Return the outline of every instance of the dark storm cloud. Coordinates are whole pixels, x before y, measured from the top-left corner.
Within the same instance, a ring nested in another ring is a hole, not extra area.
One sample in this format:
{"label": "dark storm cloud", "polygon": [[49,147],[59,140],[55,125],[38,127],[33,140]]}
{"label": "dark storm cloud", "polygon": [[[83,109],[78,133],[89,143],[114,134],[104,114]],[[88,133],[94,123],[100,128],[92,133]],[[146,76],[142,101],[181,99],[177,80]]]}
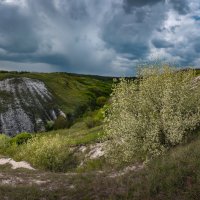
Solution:
{"label": "dark storm cloud", "polygon": [[60,66],[68,66],[66,65],[70,66],[70,64],[66,57],[59,54],[47,55],[35,55],[31,54],[31,55],[24,54],[20,54],[20,56],[17,54],[13,54],[11,55],[8,54],[4,55],[0,55],[0,59],[3,60],[11,61],[24,62],[30,62],[41,63],[45,63]]}
{"label": "dark storm cloud", "polygon": [[[62,10],[57,9],[54,1],[45,0],[41,1],[32,1],[30,0],[26,2],[27,4],[27,8],[28,12],[25,12],[22,8],[17,5],[13,4],[6,4],[0,2],[0,60],[6,60],[20,62],[40,62],[58,66],[66,67],[70,68],[70,61],[68,60],[68,56],[65,51],[65,49],[60,49],[54,50],[55,46],[60,42],[59,40],[65,40],[64,32],[74,27],[66,26],[73,20],[77,20],[77,15],[81,18],[84,14],[81,10],[80,5],[73,3],[76,1],[71,1],[68,8],[71,12],[66,12]],[[79,10],[81,12],[76,15]],[[74,35],[71,32],[70,35]],[[60,33],[61,30],[61,36]]]}
{"label": "dark storm cloud", "polygon": [[192,16],[193,19],[197,21],[200,21],[200,16],[195,15],[197,16]]}
{"label": "dark storm cloud", "polygon": [[[112,20],[104,26],[103,37],[104,41],[106,41],[107,46],[115,49],[119,53],[131,54],[133,59],[142,59],[146,58],[150,51],[149,39],[157,28],[161,27],[164,20],[166,16],[165,8],[162,7],[162,5],[155,5],[150,9],[147,7],[139,8],[135,8],[131,13],[127,14],[123,12],[119,12],[113,16]],[[163,9],[164,12],[159,12],[160,9]]]}
{"label": "dark storm cloud", "polygon": [[21,13],[18,7],[13,5],[9,5],[1,4],[0,2],[0,48],[4,49],[9,52],[17,52],[21,53],[25,52],[29,53],[34,52],[37,50],[38,46],[38,40],[37,35],[35,31],[32,27],[34,24],[34,20],[25,15],[25,14]]}
{"label": "dark storm cloud", "polygon": [[149,5],[147,6],[153,6],[151,5],[156,4],[160,2],[166,2],[163,0],[123,0],[123,4],[125,11],[129,13],[130,12],[131,12],[134,7],[140,7]]}
{"label": "dark storm cloud", "polygon": [[124,0],[124,4],[128,6],[139,6],[150,5],[155,4],[159,2],[163,2],[165,0]]}
{"label": "dark storm cloud", "polygon": [[178,14],[183,14],[183,15],[188,13],[190,10],[188,3],[189,5],[189,1],[187,0],[171,0],[170,2],[173,6],[174,9],[180,13]]}
{"label": "dark storm cloud", "polygon": [[185,14],[189,12],[190,10],[190,9],[188,5],[189,0],[171,0],[167,1],[165,0],[123,0],[124,6],[125,11],[129,13],[129,12],[133,11],[131,10],[136,8],[135,7],[152,6],[155,4],[159,3],[163,3],[169,2],[175,10],[179,12],[181,14]]}
{"label": "dark storm cloud", "polygon": [[11,69],[11,64],[18,66],[18,62],[25,69],[26,64],[31,66],[27,70],[35,69],[41,71],[39,65],[43,66],[45,70],[56,71],[64,71],[108,75],[123,75],[131,73],[139,60],[148,60],[151,55],[159,53],[164,54],[168,59],[176,58],[180,63],[185,65],[198,63],[200,49],[198,32],[199,32],[198,19],[200,2],[196,0],[100,0],[4,0],[0,0],[0,67]]}
{"label": "dark storm cloud", "polygon": [[200,41],[197,41],[194,46],[195,51],[198,53],[200,53]]}

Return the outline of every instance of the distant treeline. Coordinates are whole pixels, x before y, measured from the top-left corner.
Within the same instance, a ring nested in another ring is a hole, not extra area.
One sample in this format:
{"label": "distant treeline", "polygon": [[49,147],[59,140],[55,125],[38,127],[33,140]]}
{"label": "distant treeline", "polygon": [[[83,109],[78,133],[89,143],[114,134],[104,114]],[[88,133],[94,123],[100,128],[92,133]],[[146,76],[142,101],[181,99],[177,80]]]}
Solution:
{"label": "distant treeline", "polygon": [[94,75],[84,74],[80,74],[65,72],[37,72],[21,71],[14,71],[0,70],[0,73],[5,73],[18,74],[22,74],[37,73],[48,73],[61,74],[65,74],[67,75],[79,77],[79,76],[82,77],[90,77],[101,80],[111,80],[115,77],[107,76]]}
{"label": "distant treeline", "polygon": [[19,74],[26,74],[31,72],[25,71],[12,71],[0,70],[0,73],[6,73]]}

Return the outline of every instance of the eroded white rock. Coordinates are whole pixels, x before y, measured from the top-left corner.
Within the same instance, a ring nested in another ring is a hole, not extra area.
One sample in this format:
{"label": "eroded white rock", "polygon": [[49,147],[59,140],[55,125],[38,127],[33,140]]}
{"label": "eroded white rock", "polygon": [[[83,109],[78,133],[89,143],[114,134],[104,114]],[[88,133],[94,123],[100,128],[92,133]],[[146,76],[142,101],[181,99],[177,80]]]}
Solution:
{"label": "eroded white rock", "polygon": [[24,168],[27,169],[31,170],[35,170],[30,164],[24,161],[17,162],[10,158],[0,158],[0,165],[10,164],[12,169]]}
{"label": "eroded white rock", "polygon": [[[45,131],[45,123],[48,121],[55,120],[59,114],[65,115],[60,110],[55,108],[56,107],[53,103],[53,95],[49,92],[47,88],[43,82],[38,80],[23,77],[21,78],[11,78],[0,81],[0,133],[4,133],[12,136],[18,133],[23,132],[28,132]],[[48,105],[48,103],[53,105],[50,108]]]}

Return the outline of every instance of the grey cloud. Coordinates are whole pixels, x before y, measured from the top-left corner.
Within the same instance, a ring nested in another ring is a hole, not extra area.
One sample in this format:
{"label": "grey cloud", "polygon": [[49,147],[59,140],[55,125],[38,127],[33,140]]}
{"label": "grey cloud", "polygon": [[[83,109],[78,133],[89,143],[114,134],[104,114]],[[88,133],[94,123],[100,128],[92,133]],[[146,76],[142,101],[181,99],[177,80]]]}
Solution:
{"label": "grey cloud", "polygon": [[[126,12],[130,12],[133,8],[138,7],[149,6],[153,6],[155,4],[160,3],[164,3],[167,1],[163,0],[123,0],[124,6],[124,8]],[[189,0],[170,0],[169,2],[173,7],[173,8],[181,14],[187,14],[190,10],[189,4]]]}
{"label": "grey cloud", "polygon": [[149,5],[147,6],[151,6],[153,5],[161,2],[163,3],[166,1],[162,0],[123,0],[123,4],[124,8],[127,13],[130,13],[134,7],[140,7],[145,6]]}
{"label": "grey cloud", "polygon": [[197,53],[200,53],[200,43],[198,39],[198,42],[195,43],[194,48]]}
{"label": "grey cloud", "polygon": [[171,3],[173,7],[178,13],[183,15],[188,13],[190,11],[189,2],[188,0],[171,0],[170,3]]}
{"label": "grey cloud", "polygon": [[128,7],[139,7],[147,5],[151,5],[155,4],[159,2],[164,2],[164,0],[124,0],[124,5]]}
{"label": "grey cloud", "polygon": [[157,48],[169,48],[174,47],[174,44],[170,42],[163,39],[153,39],[152,41],[153,45]]}
{"label": "grey cloud", "polygon": [[6,61],[6,60],[8,61],[25,62],[34,62],[46,63],[54,65],[63,66],[69,64],[68,60],[67,60],[66,56],[63,56],[59,54],[47,55],[37,55],[29,54],[31,55],[23,54],[19,54],[21,55],[15,54],[6,54],[4,55],[0,55],[0,59]]}
{"label": "grey cloud", "polygon": [[[171,55],[173,57],[177,57],[179,58],[178,63],[181,66],[193,66],[198,67],[194,65],[196,65],[196,61],[199,59],[200,45],[199,40],[199,36],[193,36],[193,38],[188,40],[186,40],[182,42],[177,42],[176,45],[175,44],[173,48],[167,48],[165,49],[167,53]],[[184,36],[189,38],[189,36],[188,35],[192,33],[188,32],[182,34],[186,35]]]}
{"label": "grey cloud", "polygon": [[[104,27],[103,32],[103,38],[106,43],[108,47],[113,48],[119,53],[127,53],[132,54],[133,59],[145,59],[150,51],[149,40],[155,29],[159,28],[162,24],[165,18],[165,12],[157,12],[161,9],[165,10],[162,5],[156,5],[150,10],[147,8],[136,8],[131,14],[127,15],[122,12],[120,12],[113,16],[112,20]],[[142,13],[142,20],[138,20],[138,12]]]}
{"label": "grey cloud", "polygon": [[0,48],[7,50],[5,51],[22,53],[24,52],[29,53],[34,52],[37,50],[38,46],[38,40],[37,35],[33,27],[34,26],[34,22],[32,19],[20,12],[19,8],[16,6],[7,5],[3,4],[0,1]]}
{"label": "grey cloud", "polygon": [[[63,34],[69,30],[74,28],[69,25],[74,23],[70,20],[78,20],[73,17],[78,13],[80,6],[76,3],[78,7],[77,8],[74,1],[67,2],[69,3],[69,9],[71,13],[67,12],[61,12],[55,5],[54,1],[37,1],[39,0],[31,1],[27,1],[29,12],[23,12],[20,7],[16,5],[0,3],[0,49],[3,49],[6,53],[0,55],[0,59],[4,60],[20,62],[35,62],[46,63],[57,66],[61,66],[69,70],[71,61],[69,61],[68,56],[65,50],[69,51],[71,47],[64,44],[60,47],[65,49],[61,50],[53,50],[57,44],[57,41],[62,40],[71,40],[64,37],[66,36]],[[70,36],[72,39],[74,34],[82,35],[78,32],[81,32],[81,25],[80,30],[71,31]],[[54,29],[54,25],[56,28],[60,27],[60,31],[59,29]],[[63,9],[62,5],[60,5],[60,9]],[[82,10],[80,15],[82,16]],[[78,58],[81,55],[77,55]],[[71,14],[74,13],[74,16]]]}

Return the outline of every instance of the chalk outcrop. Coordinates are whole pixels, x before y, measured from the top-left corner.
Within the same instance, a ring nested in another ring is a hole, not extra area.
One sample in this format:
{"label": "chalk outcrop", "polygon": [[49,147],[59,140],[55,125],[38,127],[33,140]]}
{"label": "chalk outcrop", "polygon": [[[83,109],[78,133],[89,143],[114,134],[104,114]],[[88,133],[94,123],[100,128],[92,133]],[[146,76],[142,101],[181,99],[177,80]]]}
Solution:
{"label": "chalk outcrop", "polygon": [[59,110],[56,105],[53,96],[42,81],[23,77],[24,78],[10,78],[0,81],[0,132],[11,136],[15,135],[21,132],[33,132],[44,131],[46,122],[51,120],[55,120],[58,115],[62,114],[62,111]]}

